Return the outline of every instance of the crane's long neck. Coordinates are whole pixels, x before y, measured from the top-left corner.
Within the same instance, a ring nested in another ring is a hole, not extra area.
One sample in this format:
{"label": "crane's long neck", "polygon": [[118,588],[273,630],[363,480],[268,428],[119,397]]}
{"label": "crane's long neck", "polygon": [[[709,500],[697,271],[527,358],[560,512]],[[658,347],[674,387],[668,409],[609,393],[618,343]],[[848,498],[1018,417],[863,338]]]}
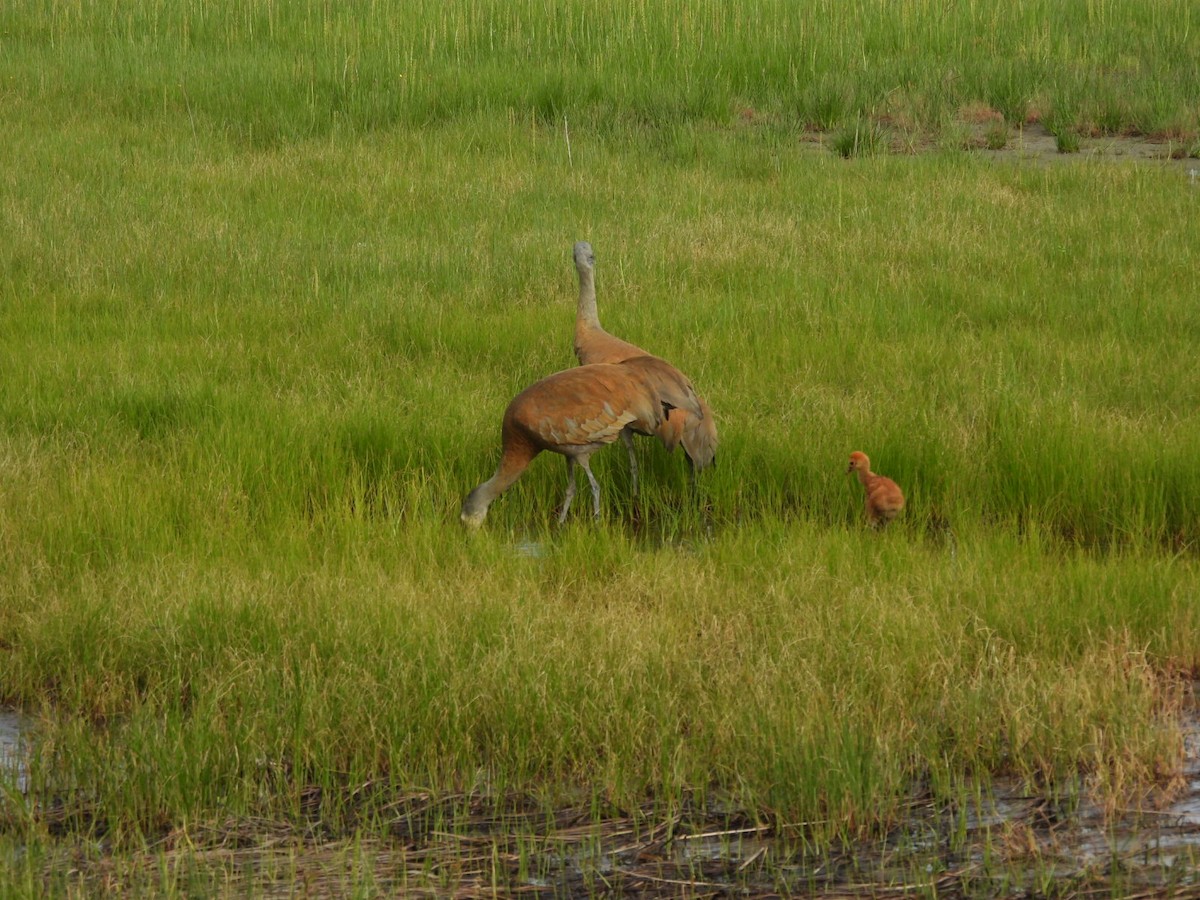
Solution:
{"label": "crane's long neck", "polygon": [[863,486],[868,486],[871,481],[877,476],[867,467],[863,467],[856,470],[856,474],[858,479]]}
{"label": "crane's long neck", "polygon": [[577,323],[600,327],[597,313],[594,277],[594,271],[582,267],[579,272],[580,291],[577,312]]}
{"label": "crane's long neck", "polygon": [[538,451],[524,442],[512,443],[506,441],[500,463],[494,475],[471,491],[463,502],[461,517],[466,524],[473,526],[481,524],[491,503],[520,477]]}

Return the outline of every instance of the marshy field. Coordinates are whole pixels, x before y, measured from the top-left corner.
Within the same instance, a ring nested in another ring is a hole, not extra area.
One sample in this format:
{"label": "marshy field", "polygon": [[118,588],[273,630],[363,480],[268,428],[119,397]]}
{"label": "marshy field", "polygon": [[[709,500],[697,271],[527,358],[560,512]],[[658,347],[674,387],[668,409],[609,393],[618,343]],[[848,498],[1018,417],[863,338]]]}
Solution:
{"label": "marshy field", "polygon": [[[1200,667],[1200,11],[1195,2],[825,0],[279,2],[275,0],[18,0],[0,9],[0,896],[588,895],[1191,896],[1200,891],[1200,725],[1193,685]],[[601,323],[685,370],[714,410],[722,438],[716,464],[692,485],[684,458],[642,438],[637,499],[620,444],[593,457],[604,505],[598,522],[582,498],[558,528],[565,467],[544,453],[471,534],[458,522],[462,497],[496,468],[504,406],[528,383],[574,364],[575,240],[593,243]],[[885,531],[868,530],[846,458],[856,449],[905,489],[906,513]]]}

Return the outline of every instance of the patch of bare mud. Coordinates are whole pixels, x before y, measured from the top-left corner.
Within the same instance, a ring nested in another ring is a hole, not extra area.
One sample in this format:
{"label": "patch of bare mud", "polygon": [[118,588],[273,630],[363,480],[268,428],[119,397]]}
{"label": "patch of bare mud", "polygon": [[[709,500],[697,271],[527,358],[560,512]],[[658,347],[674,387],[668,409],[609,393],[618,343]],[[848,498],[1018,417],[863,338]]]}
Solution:
{"label": "patch of bare mud", "polygon": [[1200,168],[1200,160],[1188,157],[1189,146],[1183,142],[1137,136],[1112,135],[1078,138],[1079,148],[1076,152],[1060,152],[1056,136],[1038,122],[1011,131],[1003,147],[996,149],[989,148],[982,140],[973,147],[977,152],[989,157],[1048,163],[1057,163],[1083,160],[1150,161],[1176,165],[1182,168]]}
{"label": "patch of bare mud", "polygon": [[[1200,183],[1200,159],[1192,155],[1200,152],[1200,142],[1134,135],[1074,136],[1078,148],[1070,152],[1060,150],[1057,137],[1039,121],[1007,129],[985,120],[977,122],[961,122],[948,133],[936,139],[925,133],[887,128],[888,138],[885,143],[891,153],[897,155],[920,155],[951,147],[991,159],[1035,164],[1054,165],[1094,161],[1156,163],[1181,172],[1195,183]],[[800,135],[800,146],[807,151],[835,153],[833,132],[810,131]]]}

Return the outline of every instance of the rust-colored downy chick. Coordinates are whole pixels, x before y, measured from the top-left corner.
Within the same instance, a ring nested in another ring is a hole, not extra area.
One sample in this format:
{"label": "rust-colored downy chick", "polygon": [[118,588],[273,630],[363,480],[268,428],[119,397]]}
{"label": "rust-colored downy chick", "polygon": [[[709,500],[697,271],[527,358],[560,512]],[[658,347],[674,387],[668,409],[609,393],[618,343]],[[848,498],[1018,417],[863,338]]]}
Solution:
{"label": "rust-colored downy chick", "polygon": [[699,417],[702,413],[694,391],[689,381],[666,363],[653,357],[641,356],[615,364],[586,365],[552,374],[521,391],[509,404],[502,419],[502,458],[494,475],[470,492],[462,504],[460,519],[469,527],[477,527],[483,522],[490,504],[522,474],[532,460],[543,450],[559,453],[567,459],[568,482],[558,521],[564,522],[575,493],[575,464],[581,465],[592,489],[594,516],[600,514],[600,488],[588,465],[591,455],[629,430],[654,434],[672,409],[682,408]]}
{"label": "rust-colored downy chick", "polygon": [[870,461],[866,454],[859,451],[855,451],[850,454],[849,466],[846,473],[856,473],[859,481],[863,485],[865,492],[865,509],[868,522],[874,527],[882,527],[896,517],[904,508],[905,499],[901,490],[895,482],[889,478],[873,473],[870,469]]}
{"label": "rust-colored downy chick", "polygon": [[[646,351],[605,331],[598,320],[594,274],[595,257],[591,245],[584,240],[574,244],[574,259],[580,286],[574,337],[574,350],[581,364],[616,363],[632,358],[652,355]],[[681,407],[674,408],[654,433],[669,450],[678,443],[682,445],[695,473],[711,465],[715,460],[718,438],[715,422],[708,405],[702,398],[698,398],[701,413],[696,415]],[[630,462],[633,494],[637,493],[638,472],[632,439],[628,433],[623,436]]]}

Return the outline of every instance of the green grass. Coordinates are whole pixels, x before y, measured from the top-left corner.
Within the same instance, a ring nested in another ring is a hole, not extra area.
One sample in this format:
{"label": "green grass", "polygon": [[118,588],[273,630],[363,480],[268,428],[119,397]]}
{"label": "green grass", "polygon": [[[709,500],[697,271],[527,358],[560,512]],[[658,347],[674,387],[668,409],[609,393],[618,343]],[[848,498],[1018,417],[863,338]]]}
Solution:
{"label": "green grass", "polygon": [[1059,127],[1053,131],[1057,150],[1060,153],[1077,153],[1080,149],[1080,138],[1078,134],[1068,128]]}
{"label": "green grass", "polygon": [[886,133],[877,126],[869,122],[859,120],[846,125],[843,130],[834,135],[831,141],[832,148],[839,156],[846,158],[877,155],[887,151],[888,141]]}
{"label": "green grass", "polygon": [[[914,784],[954,801],[971,778],[1010,772],[1049,792],[1082,777],[1110,797],[1161,778],[1179,763],[1180,680],[1198,666],[1196,539],[1200,538],[1193,191],[1175,167],[1072,160],[1050,167],[992,162],[964,152],[839,157],[799,139],[801,125],[870,124],[884,112],[882,85],[903,70],[920,127],[934,127],[966,101],[990,104],[1018,123],[1035,100],[1084,125],[1083,85],[1120,65],[1122,109],[1155,111],[1110,126],[1185,130],[1195,125],[1190,6],[1006,7],[812,4],[794,21],[769,8],[610,6],[552,16],[534,5],[419,6],[395,21],[371,6],[26,4],[0,12],[7,161],[0,178],[0,703],[22,705],[41,722],[29,777],[63,819],[14,802],[0,808],[0,833],[26,848],[0,862],[32,894],[60,843],[96,839],[120,857],[172,833],[198,838],[227,821],[308,824],[314,786],[325,837],[386,836],[397,791],[590,806],[598,817],[647,806],[663,817],[699,801],[780,826],[803,821],[812,847],[880,833],[900,819]],[[605,520],[551,528],[565,466],[547,455],[494,506],[482,533],[468,539],[456,521],[461,497],[495,468],[503,406],[525,384],[572,363],[573,241],[595,245],[600,316],[611,331],[668,357],[691,375],[720,418],[722,451],[692,497],[682,459],[641,441],[644,495],[634,510],[621,448],[596,455]],[[860,488],[843,473],[855,448],[906,489],[907,516],[883,535],[862,529]]]}
{"label": "green grass", "polygon": [[1007,127],[1002,123],[998,123],[987,128],[984,138],[984,143],[987,148],[991,150],[1002,150],[1008,144],[1010,137]]}
{"label": "green grass", "polygon": [[934,127],[966,104],[988,104],[1016,124],[1032,113],[1106,131],[1192,132],[1197,130],[1197,9],[1185,0],[1138,4],[1041,0],[1014,6],[979,2],[808,2],[609,4],[592,9],[560,1],[412,2],[400,9],[371,3],[289,5],[268,0],[223,0],[219,3],[157,0],[132,7],[111,0],[28,1],[0,13],[6,40],[3,67],[10,84],[20,79],[22,97],[44,110],[95,107],[123,120],[170,117],[254,146],[275,146],[290,140],[450,121],[482,112],[546,123],[560,122],[564,112],[594,127],[634,129],[674,121],[727,121],[747,107],[782,123],[829,128],[867,116],[899,117],[914,125]]}

